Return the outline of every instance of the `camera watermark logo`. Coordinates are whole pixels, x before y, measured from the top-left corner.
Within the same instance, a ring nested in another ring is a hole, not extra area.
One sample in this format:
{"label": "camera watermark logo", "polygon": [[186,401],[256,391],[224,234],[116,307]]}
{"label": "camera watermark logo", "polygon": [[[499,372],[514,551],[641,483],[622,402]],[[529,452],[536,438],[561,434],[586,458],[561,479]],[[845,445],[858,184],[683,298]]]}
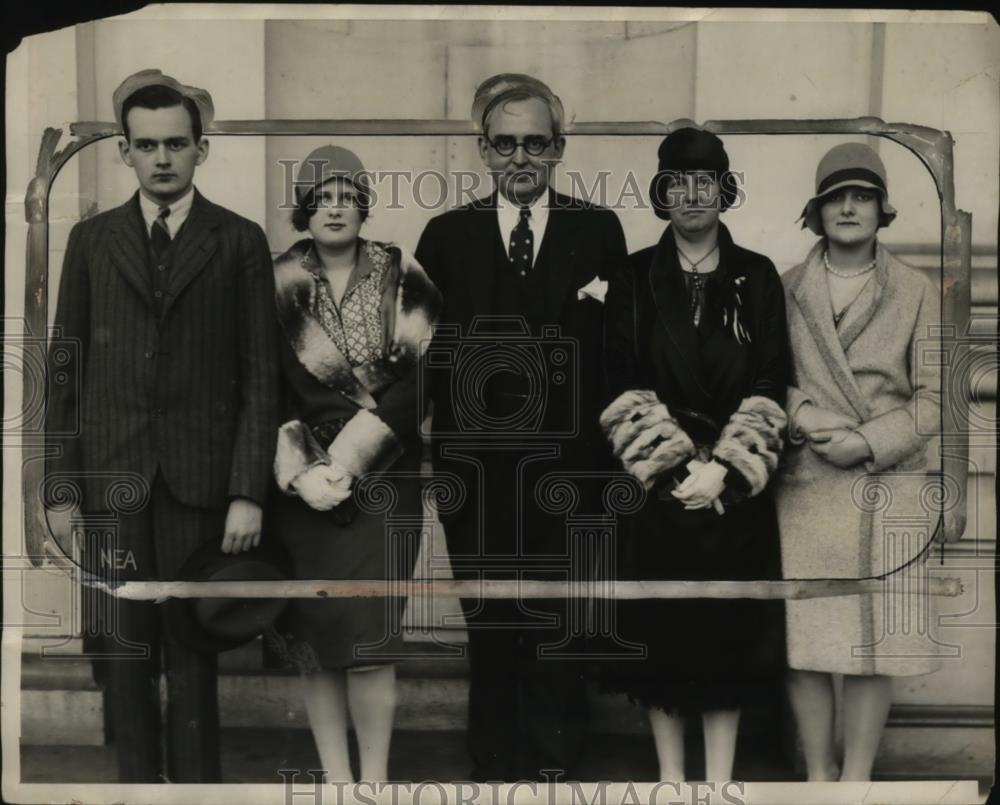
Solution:
{"label": "camera watermark logo", "polygon": [[[17,412],[3,417],[3,438],[6,445],[46,435],[46,427],[50,438],[63,438],[77,436],[80,431],[78,411],[72,419],[64,421],[46,421],[46,400],[60,392],[72,397],[79,395],[79,375],[71,370],[80,363],[81,347],[79,339],[63,337],[60,330],[52,329],[50,339],[11,335],[6,336],[3,357],[4,374],[20,375],[25,397]],[[5,320],[5,324],[11,325],[13,320]]]}
{"label": "camera watermark logo", "polygon": [[[439,437],[471,437],[479,439],[501,440],[543,437],[565,439],[579,432],[579,350],[575,340],[562,337],[558,325],[543,325],[539,336],[533,336],[526,320],[520,317],[476,317],[466,334],[457,325],[439,325],[425,355],[419,382],[422,391],[431,390],[436,400],[435,435]],[[442,410],[442,397],[446,397],[451,417]],[[419,420],[426,421],[428,411],[422,409]],[[430,396],[421,392],[420,399],[425,401]]]}
{"label": "camera watermark logo", "polygon": [[954,325],[935,325],[916,341],[914,359],[916,366],[938,372],[947,377],[940,389],[940,404],[945,410],[939,412],[937,389],[930,389],[931,393],[919,393],[915,396],[914,409],[917,434],[928,437],[940,436],[946,442],[957,437],[982,445],[997,446],[995,407],[983,403],[996,392],[998,379],[997,338],[986,335],[960,335]]}

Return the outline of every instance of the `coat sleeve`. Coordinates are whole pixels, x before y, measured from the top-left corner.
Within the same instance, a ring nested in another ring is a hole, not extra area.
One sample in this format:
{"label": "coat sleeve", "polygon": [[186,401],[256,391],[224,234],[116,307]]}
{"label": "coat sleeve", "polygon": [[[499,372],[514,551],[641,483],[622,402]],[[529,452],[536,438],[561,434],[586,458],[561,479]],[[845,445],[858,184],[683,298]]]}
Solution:
{"label": "coat sleeve", "polygon": [[611,273],[605,301],[604,354],[607,390],[610,401],[600,416],[600,424],[615,456],[626,470],[640,481],[649,490],[659,477],[696,453],[694,444],[652,389],[642,389],[643,381],[639,372],[636,273],[634,266],[623,262]]}
{"label": "coat sleeve", "polygon": [[909,376],[912,393],[904,405],[877,416],[861,424],[856,430],[867,441],[872,453],[872,460],[865,465],[869,472],[883,471],[891,468],[916,452],[925,449],[930,437],[940,431],[941,395],[941,372],[939,362],[927,359],[927,350],[920,347],[937,338],[940,331],[940,297],[934,284],[929,280],[925,280],[913,331],[908,344],[909,360]]}
{"label": "coat sleeve", "polygon": [[238,418],[230,471],[229,494],[231,498],[244,497],[263,505],[266,498],[275,450],[275,436],[279,423],[279,368],[277,352],[278,333],[275,309],[274,278],[269,248],[263,232],[255,223],[243,222],[244,229],[240,237],[238,258],[241,263],[237,290],[240,315],[238,337],[241,348],[239,354],[242,405]]}
{"label": "coat sleeve", "polygon": [[[795,424],[797,412],[802,405],[813,400],[797,385],[797,380],[791,350],[789,356],[789,383],[786,393],[785,409],[788,420],[787,436],[790,444],[800,445],[806,443],[806,437],[798,431]],[[784,302],[787,316],[787,310],[792,298],[786,283],[799,270],[796,268],[787,273],[781,278],[784,291]]]}
{"label": "coat sleeve", "polygon": [[622,270],[627,268],[628,260],[628,254],[625,236],[621,223],[617,215],[611,210],[602,210],[602,216],[605,220],[604,231],[601,241],[604,248],[601,264],[599,268],[599,278],[603,280],[609,280]]}
{"label": "coat sleeve", "polygon": [[302,392],[299,382],[303,369],[287,339],[281,334],[278,347],[279,364],[281,368],[282,387],[279,391],[279,409],[283,424],[278,428],[274,462],[274,476],[279,489],[287,494],[295,494],[294,483],[305,471],[320,464],[329,465],[331,460],[323,446],[319,444],[308,425],[301,420],[301,411],[294,401]]}
{"label": "coat sleeve", "polygon": [[447,294],[446,271],[446,265],[444,257],[444,239],[441,233],[441,217],[436,217],[428,221],[419,239],[415,254],[415,260],[421,266],[437,289],[443,294]]}
{"label": "coat sleeve", "polygon": [[610,273],[604,305],[604,359],[606,394],[605,402],[609,402],[627,390],[637,388],[639,381],[635,272],[630,264],[624,262]]}
{"label": "coat sleeve", "polygon": [[784,292],[776,269],[768,260],[760,276],[761,293],[756,297],[755,326],[756,337],[755,354],[756,371],[750,392],[724,427],[712,452],[715,459],[737,474],[735,478],[727,479],[727,484],[752,496],[761,493],[777,468],[787,422],[784,408],[789,380],[789,353]]}
{"label": "coat sleeve", "polygon": [[791,444],[804,444],[807,438],[798,431],[795,424],[797,412],[803,405],[813,401],[801,389],[794,385],[789,385],[787,389],[786,398],[786,413],[788,420],[788,426],[787,433],[788,439]]}
{"label": "coat sleeve", "polygon": [[[426,409],[427,384],[421,382],[424,356],[440,308],[441,294],[418,262],[404,256],[406,270],[401,271],[396,286],[396,294],[404,294],[405,305],[421,312],[416,318],[418,333],[411,330],[405,340],[412,350],[412,358],[396,378],[377,395],[375,408],[362,408],[350,419],[331,444],[327,451],[332,460],[356,477],[366,473],[385,471],[403,454],[405,445],[418,431],[421,423],[420,418]],[[401,328],[397,320],[397,343],[402,344]]]}
{"label": "coat sleeve", "polygon": [[[89,346],[90,316],[90,286],[87,260],[88,244],[84,233],[86,224],[81,222],[75,225],[70,233],[61,272],[54,327],[47,354],[47,398],[45,427],[48,456],[46,460],[46,475],[63,474],[76,476],[81,472],[80,423],[81,396]],[[55,506],[55,501],[47,499],[43,501],[47,507]]]}

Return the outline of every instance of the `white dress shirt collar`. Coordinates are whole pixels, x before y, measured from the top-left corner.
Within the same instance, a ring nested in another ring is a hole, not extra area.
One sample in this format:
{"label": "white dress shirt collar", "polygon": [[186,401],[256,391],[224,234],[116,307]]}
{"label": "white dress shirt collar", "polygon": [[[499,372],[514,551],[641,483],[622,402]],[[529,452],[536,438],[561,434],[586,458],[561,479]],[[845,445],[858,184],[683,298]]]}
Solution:
{"label": "white dress shirt collar", "polygon": [[[170,213],[166,218],[166,222],[171,238],[175,237],[178,231],[190,213],[194,196],[194,188],[193,184],[184,195],[169,205]],[[139,196],[140,207],[147,231],[147,235],[151,233],[152,227],[159,213],[160,205],[149,199],[140,191]]]}

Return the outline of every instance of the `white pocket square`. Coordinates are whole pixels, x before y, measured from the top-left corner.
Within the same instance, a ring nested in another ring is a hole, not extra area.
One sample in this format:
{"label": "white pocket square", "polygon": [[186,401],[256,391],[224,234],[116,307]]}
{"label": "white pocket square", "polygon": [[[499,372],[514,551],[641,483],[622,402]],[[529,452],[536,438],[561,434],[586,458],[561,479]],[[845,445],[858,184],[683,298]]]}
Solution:
{"label": "white pocket square", "polygon": [[602,280],[595,276],[590,282],[577,290],[577,299],[581,300],[588,296],[602,303],[604,301],[608,286],[607,281]]}

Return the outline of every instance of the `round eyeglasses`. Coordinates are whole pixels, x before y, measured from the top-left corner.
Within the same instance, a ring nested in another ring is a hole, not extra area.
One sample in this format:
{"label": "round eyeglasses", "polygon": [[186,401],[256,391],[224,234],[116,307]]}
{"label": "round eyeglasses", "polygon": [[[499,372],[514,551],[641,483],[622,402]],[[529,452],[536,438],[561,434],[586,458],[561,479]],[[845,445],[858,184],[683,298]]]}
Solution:
{"label": "round eyeglasses", "polygon": [[512,156],[520,145],[527,155],[534,156],[540,156],[549,146],[553,142],[553,138],[548,138],[538,135],[530,135],[521,140],[509,135],[499,135],[494,139],[486,138],[493,149],[501,156]]}

